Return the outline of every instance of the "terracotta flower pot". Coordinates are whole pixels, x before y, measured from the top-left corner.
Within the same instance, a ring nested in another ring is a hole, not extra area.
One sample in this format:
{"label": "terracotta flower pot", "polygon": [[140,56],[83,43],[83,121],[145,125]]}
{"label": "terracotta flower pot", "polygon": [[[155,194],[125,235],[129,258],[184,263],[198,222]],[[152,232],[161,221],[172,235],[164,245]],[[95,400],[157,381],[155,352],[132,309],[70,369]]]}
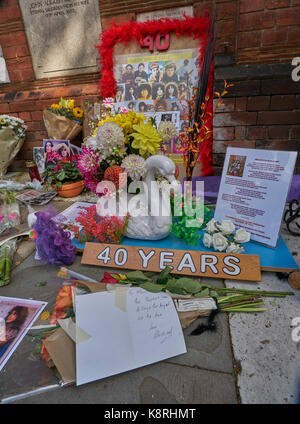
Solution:
{"label": "terracotta flower pot", "polygon": [[63,184],[61,188],[57,188],[55,185],[54,187],[58,194],[63,197],[69,198],[74,197],[80,194],[83,190],[85,185],[83,180],[81,180],[73,183],[69,183]]}

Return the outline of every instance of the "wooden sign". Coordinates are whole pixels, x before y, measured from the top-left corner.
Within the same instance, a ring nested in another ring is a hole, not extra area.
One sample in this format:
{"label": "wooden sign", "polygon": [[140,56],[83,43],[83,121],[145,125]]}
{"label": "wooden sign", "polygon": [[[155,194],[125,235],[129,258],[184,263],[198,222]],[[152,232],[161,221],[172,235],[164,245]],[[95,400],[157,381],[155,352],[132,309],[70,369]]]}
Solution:
{"label": "wooden sign", "polygon": [[236,254],[211,252],[191,251],[132,246],[109,244],[86,243],[85,246],[81,263],[84,264],[117,268],[159,272],[168,266],[173,268],[172,273],[194,276],[201,276],[226,279],[233,279],[251,281],[261,281],[260,262],[258,255]]}

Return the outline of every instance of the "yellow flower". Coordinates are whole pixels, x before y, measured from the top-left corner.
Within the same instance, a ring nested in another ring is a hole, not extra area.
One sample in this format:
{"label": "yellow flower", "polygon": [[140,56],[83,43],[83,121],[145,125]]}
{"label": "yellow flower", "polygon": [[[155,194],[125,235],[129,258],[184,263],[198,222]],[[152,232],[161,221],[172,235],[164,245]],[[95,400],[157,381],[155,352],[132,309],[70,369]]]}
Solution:
{"label": "yellow flower", "polygon": [[133,131],[133,125],[136,125],[141,123],[146,119],[145,115],[141,114],[137,114],[136,112],[131,111],[123,114],[118,114],[114,116],[110,116],[103,120],[99,121],[97,126],[94,131],[94,135],[96,135],[98,128],[105,123],[110,122],[112,122],[120,126],[123,130],[125,137],[125,142],[129,142],[129,136]]}
{"label": "yellow flower", "polygon": [[67,100],[67,108],[69,109],[73,109],[75,105],[75,101],[73,100]]}
{"label": "yellow flower", "polygon": [[131,134],[134,139],[132,143],[132,147],[139,150],[140,155],[144,156],[148,153],[155,154],[160,147],[160,145],[162,138],[154,127],[150,124],[145,124],[143,122],[137,125],[132,125],[135,132]]}
{"label": "yellow flower", "polygon": [[119,274],[120,281],[121,280],[127,280],[127,276],[123,274]]}
{"label": "yellow flower", "polygon": [[80,118],[83,116],[83,110],[79,107],[77,107],[73,109],[73,113],[75,117]]}
{"label": "yellow flower", "polygon": [[51,108],[56,110],[61,108],[62,106],[59,104],[53,104],[52,103]]}
{"label": "yellow flower", "polygon": [[40,319],[44,321],[45,320],[49,319],[50,317],[50,313],[49,311],[45,311],[40,315]]}

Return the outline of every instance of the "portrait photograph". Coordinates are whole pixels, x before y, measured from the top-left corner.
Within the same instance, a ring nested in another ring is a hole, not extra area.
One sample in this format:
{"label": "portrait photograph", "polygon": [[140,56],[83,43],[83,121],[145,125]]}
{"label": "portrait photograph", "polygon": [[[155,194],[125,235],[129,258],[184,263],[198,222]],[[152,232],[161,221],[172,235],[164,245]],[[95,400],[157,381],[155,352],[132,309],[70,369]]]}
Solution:
{"label": "portrait photograph", "polygon": [[40,315],[47,303],[47,302],[13,298],[0,296],[0,371],[4,366],[30,329],[34,322]]}

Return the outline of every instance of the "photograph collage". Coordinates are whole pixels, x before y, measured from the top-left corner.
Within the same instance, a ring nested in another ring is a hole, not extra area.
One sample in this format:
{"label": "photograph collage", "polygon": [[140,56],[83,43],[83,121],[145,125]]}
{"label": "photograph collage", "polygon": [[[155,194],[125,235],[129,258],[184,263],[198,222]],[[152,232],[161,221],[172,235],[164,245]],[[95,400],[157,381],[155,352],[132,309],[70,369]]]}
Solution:
{"label": "photograph collage", "polygon": [[136,55],[120,56],[116,56],[120,59],[115,69],[115,75],[117,86],[117,90],[115,98],[115,109],[117,113],[123,106],[133,111],[155,117],[157,125],[162,121],[172,121],[178,130],[183,130],[187,124],[184,119],[188,109],[188,101],[191,97],[193,93],[193,88],[197,82],[197,74],[198,58],[194,49],[180,51],[175,51],[169,54],[141,57],[137,58]]}

